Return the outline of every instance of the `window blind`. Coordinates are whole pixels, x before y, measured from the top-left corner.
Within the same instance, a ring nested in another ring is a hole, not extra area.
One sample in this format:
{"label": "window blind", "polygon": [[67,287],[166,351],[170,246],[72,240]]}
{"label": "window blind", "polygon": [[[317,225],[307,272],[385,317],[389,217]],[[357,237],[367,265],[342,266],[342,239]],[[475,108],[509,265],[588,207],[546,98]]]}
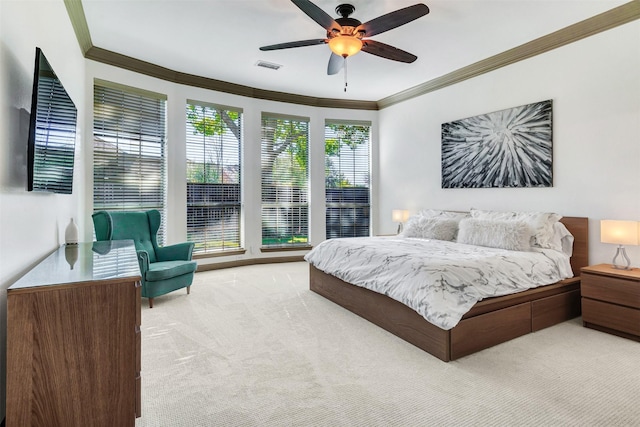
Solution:
{"label": "window blind", "polygon": [[307,246],[309,241],[308,230],[309,207],[308,162],[308,136],[309,120],[305,118],[290,117],[264,113],[262,117],[261,136],[261,181],[262,205],[261,209],[262,227],[262,246],[266,248],[273,247],[284,247]]}
{"label": "window blind", "polygon": [[370,123],[335,121],[326,121],[325,126],[325,184],[326,220],[326,238],[370,236]]}
{"label": "window blind", "polygon": [[194,252],[203,254],[236,250],[241,247],[241,186],[242,110],[208,104],[189,100],[186,108],[187,204],[187,240],[195,243]]}
{"label": "window blind", "polygon": [[134,88],[95,82],[94,90],[94,210],[120,211],[129,210],[143,211],[157,208],[161,213],[162,224],[158,234],[158,244],[164,244],[165,203],[166,197],[166,146],[166,97],[149,93],[142,93]]}

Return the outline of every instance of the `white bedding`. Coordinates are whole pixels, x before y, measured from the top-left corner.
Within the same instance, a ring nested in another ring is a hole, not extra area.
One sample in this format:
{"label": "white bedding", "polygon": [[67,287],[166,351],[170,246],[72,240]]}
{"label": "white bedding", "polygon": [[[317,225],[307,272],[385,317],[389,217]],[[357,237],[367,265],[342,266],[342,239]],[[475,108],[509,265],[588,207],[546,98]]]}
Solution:
{"label": "white bedding", "polygon": [[320,270],[344,281],[388,296],[410,307],[436,326],[446,330],[453,328],[475,303],[485,298],[504,295],[556,282],[573,276],[568,255],[552,249],[531,248],[528,252],[491,248],[444,241],[395,236],[331,239],[322,242],[305,256],[305,260]]}

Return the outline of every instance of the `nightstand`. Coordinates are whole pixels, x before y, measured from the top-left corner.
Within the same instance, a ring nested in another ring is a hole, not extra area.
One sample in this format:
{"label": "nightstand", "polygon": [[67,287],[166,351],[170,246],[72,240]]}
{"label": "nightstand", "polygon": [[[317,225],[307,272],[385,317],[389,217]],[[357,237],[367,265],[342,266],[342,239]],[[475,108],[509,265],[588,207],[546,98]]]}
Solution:
{"label": "nightstand", "polygon": [[581,275],[582,317],[584,326],[590,328],[628,338],[640,342],[640,268],[629,270],[616,270],[608,263],[581,268]]}

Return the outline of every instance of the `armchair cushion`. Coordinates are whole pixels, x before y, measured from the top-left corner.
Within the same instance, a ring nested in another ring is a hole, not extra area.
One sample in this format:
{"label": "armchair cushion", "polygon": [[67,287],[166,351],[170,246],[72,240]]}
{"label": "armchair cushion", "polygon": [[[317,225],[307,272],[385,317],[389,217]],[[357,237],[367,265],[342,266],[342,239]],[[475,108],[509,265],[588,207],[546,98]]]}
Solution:
{"label": "armchair cushion", "polygon": [[195,273],[198,264],[194,261],[181,261],[162,261],[149,264],[149,269],[146,273],[145,277],[146,281],[151,282],[169,279],[186,274]]}

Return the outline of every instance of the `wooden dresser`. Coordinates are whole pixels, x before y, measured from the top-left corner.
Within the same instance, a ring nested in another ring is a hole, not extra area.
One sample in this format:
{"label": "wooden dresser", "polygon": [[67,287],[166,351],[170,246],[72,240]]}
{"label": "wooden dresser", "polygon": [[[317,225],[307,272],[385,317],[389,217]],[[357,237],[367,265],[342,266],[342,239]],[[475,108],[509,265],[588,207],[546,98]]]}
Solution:
{"label": "wooden dresser", "polygon": [[48,257],[7,290],[7,398],[6,423],[7,427],[41,426],[134,426],[136,417],[141,413],[140,400],[141,343],[140,272],[133,240],[84,243],[71,246],[63,246]]}

